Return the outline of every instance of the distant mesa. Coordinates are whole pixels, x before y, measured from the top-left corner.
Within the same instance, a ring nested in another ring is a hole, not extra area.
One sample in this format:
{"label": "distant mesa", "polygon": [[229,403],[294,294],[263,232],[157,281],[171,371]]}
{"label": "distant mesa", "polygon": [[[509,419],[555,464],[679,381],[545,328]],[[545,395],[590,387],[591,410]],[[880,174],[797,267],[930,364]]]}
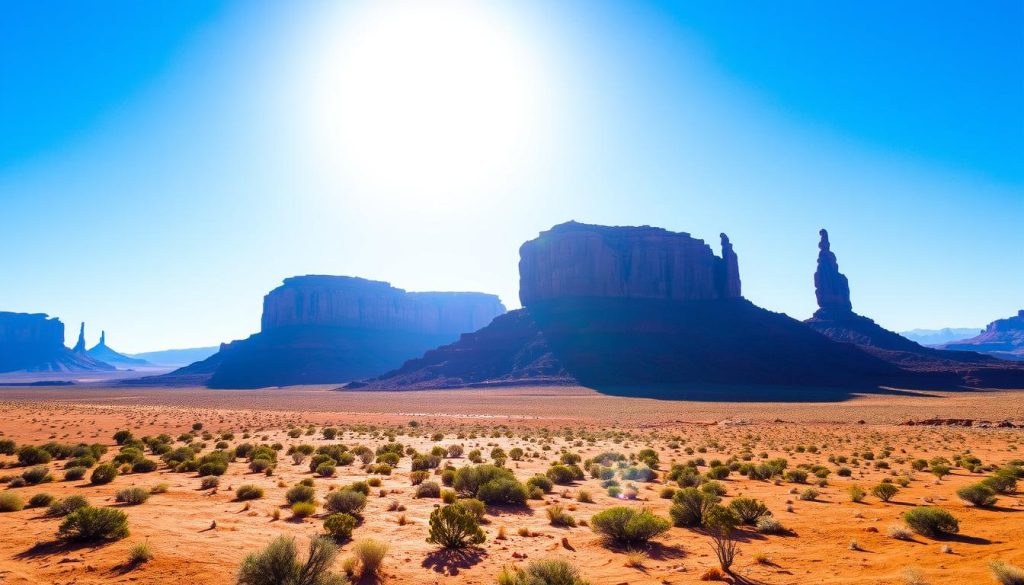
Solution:
{"label": "distant mesa", "polygon": [[[0,312],[0,372],[61,372],[110,371],[115,369],[113,366],[90,356],[83,351],[75,351],[64,346],[64,325],[58,318],[51,318],[45,314],[34,314],[7,312]],[[84,340],[80,334],[80,344],[84,349]]]}
{"label": "distant mesa", "polygon": [[983,352],[998,358],[1009,360],[1024,360],[1024,310],[1020,310],[1016,316],[997,320],[991,323],[979,334],[970,338],[951,342],[942,346],[943,349]]}
{"label": "distant mesa", "polygon": [[[938,384],[956,384],[977,386],[1024,387],[1024,369],[1009,366],[989,356],[978,353],[968,344],[949,349],[961,349],[967,351],[944,351],[924,346],[880,326],[872,320],[853,312],[848,278],[839,271],[836,255],[831,251],[827,230],[821,229],[817,269],[814,279],[819,308],[806,324],[834,341],[856,345],[867,353],[927,378]],[[1024,340],[1024,330],[1019,330],[1020,340]]]}
{"label": "distant mesa", "polygon": [[407,360],[423,354],[426,350],[458,339],[460,334],[480,329],[506,310],[496,295],[471,292],[408,292],[383,282],[354,277],[312,275],[289,278],[264,298],[261,331],[246,339],[223,345],[215,355],[165,375],[124,382],[152,384],[186,384],[205,383],[212,388],[241,388],[345,382],[379,374],[398,367]]}
{"label": "distant mesa", "polygon": [[570,222],[553,227],[520,247],[520,298],[524,308],[494,320],[489,326],[429,352],[384,375],[347,387],[390,390],[518,384],[577,383],[601,389],[630,392],[697,384],[875,387],[882,385],[908,387],[960,386],[986,384],[1005,387],[1024,387],[1024,368],[1002,368],[991,358],[974,353],[943,352],[922,347],[852,312],[848,279],[841,273],[824,229],[820,235],[818,268],[815,278],[819,309],[807,324],[760,308],[742,297],[737,255],[727,235],[720,235],[721,257],[700,239],[654,227],[608,227]]}
{"label": "distant mesa", "polygon": [[[101,331],[101,335],[99,343],[85,353],[91,357],[100,361],[122,368],[127,368],[153,365],[143,359],[133,358],[118,352],[106,345],[105,331]],[[79,342],[84,347],[84,323]]]}

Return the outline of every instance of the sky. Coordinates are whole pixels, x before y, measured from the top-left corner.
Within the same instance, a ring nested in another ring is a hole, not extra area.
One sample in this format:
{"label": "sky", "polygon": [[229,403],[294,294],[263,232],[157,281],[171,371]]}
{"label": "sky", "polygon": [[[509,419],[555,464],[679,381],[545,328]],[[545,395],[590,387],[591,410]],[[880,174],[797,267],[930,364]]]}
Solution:
{"label": "sky", "polygon": [[819,228],[827,227],[842,270],[850,279],[854,309],[891,329],[977,327],[1024,309],[1024,4],[959,2],[617,2],[583,0],[318,2],[314,1],[111,0],[102,7],[57,0],[10,4],[0,19],[0,310],[48,313],[65,321],[69,345],[85,320],[90,346],[105,329],[111,347],[128,352],[211,345],[257,332],[263,296],[288,276],[313,273],[359,275],[410,290],[474,290],[498,294],[510,309],[518,303],[518,246],[553,225],[570,220],[616,225],[654,225],[695,235],[716,247],[720,231],[729,234],[739,258],[744,295],[759,305],[803,320],[815,310],[813,282]]}

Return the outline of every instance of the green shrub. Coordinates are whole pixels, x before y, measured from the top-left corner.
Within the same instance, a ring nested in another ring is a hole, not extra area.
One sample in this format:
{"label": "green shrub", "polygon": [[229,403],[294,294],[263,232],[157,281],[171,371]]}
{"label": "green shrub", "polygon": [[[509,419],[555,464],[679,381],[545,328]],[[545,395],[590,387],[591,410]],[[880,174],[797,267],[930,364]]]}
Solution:
{"label": "green shrub", "polygon": [[216,476],[206,476],[201,478],[200,485],[200,489],[203,490],[218,488],[219,484],[219,478]]}
{"label": "green shrub", "polygon": [[238,487],[235,491],[235,497],[239,500],[253,500],[262,498],[264,495],[264,489],[258,486],[250,484],[245,484]]}
{"label": "green shrub", "polygon": [[903,517],[908,526],[919,534],[932,537],[947,534],[957,533],[959,529],[958,521],[947,511],[932,507],[916,507],[904,513]]}
{"label": "green shrub", "polygon": [[645,509],[638,511],[628,507],[612,507],[595,515],[590,520],[591,529],[619,545],[628,546],[644,545],[652,538],[667,531],[671,525],[668,521],[657,516]]}
{"label": "green shrub", "polygon": [[52,495],[42,492],[35,494],[29,499],[28,506],[31,508],[35,508],[49,506],[55,499]]}
{"label": "green shrub", "polygon": [[527,480],[526,484],[528,488],[537,487],[545,493],[550,493],[555,485],[547,475],[535,475]]}
{"label": "green shrub", "polygon": [[52,480],[48,467],[41,465],[30,468],[23,472],[21,476],[27,485],[34,485]]}
{"label": "green shrub", "polygon": [[346,513],[351,515],[358,516],[365,506],[366,502],[366,496],[362,493],[349,488],[342,489],[329,492],[325,500],[325,508],[333,513]]}
{"label": "green shrub", "polygon": [[7,439],[0,439],[0,455],[14,455],[16,452],[16,444],[13,440]]}
{"label": "green shrub", "polygon": [[497,579],[498,585],[589,585],[589,582],[581,577],[578,570],[567,561],[556,557],[531,561],[525,569],[519,568],[503,568]]}
{"label": "green shrub", "polygon": [[85,497],[78,495],[71,495],[53,502],[48,506],[47,515],[52,516],[66,516],[77,510],[89,506],[88,502]]}
{"label": "green shrub", "polygon": [[295,518],[303,518],[314,515],[316,511],[316,503],[314,502],[302,501],[292,504],[291,509],[292,513]]}
{"label": "green shrub", "polygon": [[762,516],[757,521],[756,528],[759,533],[766,534],[780,534],[786,531],[780,521],[770,516]]}
{"label": "green shrub", "polygon": [[118,468],[112,464],[108,463],[97,466],[93,471],[90,477],[90,482],[95,485],[107,484],[113,481],[118,475]]}
{"label": "green shrub", "polygon": [[115,502],[124,503],[128,505],[139,505],[147,501],[151,494],[145,489],[138,487],[130,487],[118,491],[115,495]]}
{"label": "green shrub", "polygon": [[770,516],[771,513],[763,502],[752,498],[736,498],[729,503],[729,508],[737,514],[743,524],[756,525],[758,520],[764,516]]}
{"label": "green shrub", "polygon": [[18,493],[8,491],[0,493],[0,512],[13,512],[22,510],[24,507],[24,501]]}
{"label": "green shrub", "polygon": [[812,488],[808,488],[799,493],[799,499],[805,501],[816,501],[820,494],[817,489]]}
{"label": "green shrub", "polygon": [[438,483],[431,481],[426,481],[417,486],[415,493],[415,498],[435,498],[440,497],[441,489],[440,485]]}
{"label": "green shrub", "polygon": [[1007,494],[1011,493],[1015,490],[1017,482],[1017,469],[1010,467],[998,469],[991,477],[983,479],[982,483],[991,488],[994,492],[1002,494]]}
{"label": "green shrub", "polygon": [[17,457],[20,465],[25,466],[47,464],[52,460],[51,454],[47,451],[35,446],[25,445],[18,449],[17,453]]}
{"label": "green shrub", "polygon": [[488,504],[495,505],[525,505],[528,495],[527,489],[523,484],[511,477],[499,477],[480,486],[477,492],[477,498]]}
{"label": "green shrub", "polygon": [[328,516],[324,519],[324,529],[329,535],[337,541],[343,541],[351,538],[351,534],[357,523],[357,519],[352,515],[344,513],[335,513]]}
{"label": "green shrub", "polygon": [[893,484],[883,482],[873,487],[871,490],[872,495],[878,498],[884,502],[888,502],[893,497],[900,491],[898,487]]}
{"label": "green shrub", "polygon": [[113,438],[117,445],[122,445],[129,441],[133,439],[133,434],[128,430],[120,430],[114,433]]}
{"label": "green shrub", "polygon": [[288,504],[294,504],[300,502],[311,502],[315,501],[315,491],[313,487],[300,484],[292,487],[286,492],[285,497]]}
{"label": "green shrub", "polygon": [[862,502],[866,495],[866,491],[860,486],[855,483],[848,488],[849,497],[852,502],[858,503]]}
{"label": "green shrub", "polygon": [[127,516],[120,510],[105,507],[99,508],[87,506],[78,509],[66,516],[58,530],[58,537],[62,539],[80,541],[114,540],[126,537],[129,533]]}
{"label": "green shrub", "polygon": [[144,458],[135,462],[132,466],[132,473],[147,473],[155,471],[159,464],[153,460]]}
{"label": "green shrub", "polygon": [[985,507],[993,505],[997,500],[994,489],[983,483],[975,483],[961,488],[956,491],[957,495],[960,499],[977,507]]}
{"label": "green shrub", "polygon": [[462,495],[471,497],[478,496],[478,491],[481,486],[489,482],[499,478],[513,478],[512,472],[506,469],[490,464],[482,464],[459,468],[455,473],[453,484],[454,489]]}
{"label": "green shrub", "polygon": [[571,484],[575,478],[573,471],[567,465],[554,465],[547,470],[546,475],[553,483],[564,485]]}
{"label": "green shrub", "polygon": [[389,548],[387,544],[376,540],[367,538],[356,541],[352,547],[353,556],[358,560],[360,568],[360,578],[365,580],[378,581],[374,578],[378,573]]}
{"label": "green shrub", "polygon": [[679,489],[672,497],[672,505],[669,511],[670,516],[674,525],[682,527],[693,527],[700,526],[704,515],[711,506],[717,504],[719,500],[717,496],[703,492],[693,487]]}
{"label": "green shrub", "polygon": [[461,506],[456,504],[443,506],[436,509],[430,514],[428,543],[439,545],[448,549],[459,549],[483,543],[485,539],[485,535],[479,525],[476,516]]}
{"label": "green shrub", "polygon": [[476,517],[478,521],[483,521],[486,510],[484,502],[474,498],[469,498],[458,501],[456,504]]}
{"label": "green shrub", "polygon": [[64,473],[64,481],[73,481],[82,479],[85,475],[88,470],[84,467],[72,467],[66,469]]}
{"label": "green shrub", "polygon": [[237,585],[340,585],[346,581],[343,577],[329,572],[338,554],[338,548],[329,537],[314,538],[310,543],[308,558],[304,563],[298,561],[294,537],[280,536],[266,546],[263,550],[249,554],[242,560],[237,579]]}
{"label": "green shrub", "polygon": [[785,472],[785,479],[792,483],[806,483],[808,475],[806,471],[799,469],[792,469]]}
{"label": "green shrub", "polygon": [[563,506],[557,504],[553,504],[545,509],[551,526],[566,527],[576,527],[576,521],[574,517],[564,510]]}

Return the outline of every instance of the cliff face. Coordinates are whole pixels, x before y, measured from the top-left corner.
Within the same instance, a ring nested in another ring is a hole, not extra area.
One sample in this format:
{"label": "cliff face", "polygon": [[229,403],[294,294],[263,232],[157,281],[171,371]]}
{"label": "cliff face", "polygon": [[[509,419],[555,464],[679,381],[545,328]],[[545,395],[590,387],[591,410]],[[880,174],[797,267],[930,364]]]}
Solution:
{"label": "cliff face", "polygon": [[0,372],[21,371],[85,371],[112,370],[113,367],[82,354],[76,354],[64,346],[64,325],[58,318],[50,318],[44,314],[35,314],[0,312]]}
{"label": "cliff face", "polygon": [[266,332],[279,328],[308,325],[383,330],[400,330],[432,335],[458,336],[461,332],[474,331],[486,325],[505,310],[497,296],[472,292],[430,292],[410,293],[383,282],[343,276],[304,276],[285,279],[283,285],[270,292],[264,299],[261,331]]}
{"label": "cliff face", "polygon": [[455,341],[460,335],[482,328],[505,310],[498,297],[482,293],[444,292],[409,293],[383,282],[343,276],[301,276],[287,279],[265,297],[261,331],[246,339],[224,344],[214,356],[166,375],[145,379],[140,383],[159,384],[194,384],[201,381],[214,388],[241,388],[346,382],[376,375],[394,368],[432,348]]}
{"label": "cliff face", "polygon": [[709,245],[686,234],[650,227],[609,227],[568,222],[553,227],[520,247],[520,299],[524,306],[546,300],[566,298],[618,298],[684,300],[710,300],[740,297],[740,283],[737,258],[727,237],[722,235],[723,258],[716,257]]}
{"label": "cliff face", "polygon": [[[819,246],[818,267],[814,277],[819,308],[805,324],[834,341],[854,345],[869,354],[910,372],[915,372],[940,385],[985,385],[1005,387],[1024,387],[1024,368],[1011,365],[973,351],[946,351],[925,347],[879,325],[869,318],[852,311],[848,278],[839,271],[836,256],[831,250],[827,231],[822,229]],[[962,343],[945,349],[970,350],[979,349]]]}
{"label": "cliff face", "polygon": [[1013,360],[1024,360],[1024,310],[1020,310],[1016,316],[997,320],[990,323],[978,336],[946,344],[942,349],[977,351],[989,354],[999,358]]}
{"label": "cliff face", "polygon": [[852,312],[847,278],[840,273],[825,230],[821,232],[816,288],[820,310],[806,324],[761,308],[742,298],[737,256],[729,239],[722,234],[720,258],[701,239],[652,227],[608,227],[569,223],[553,227],[520,247],[520,297],[525,307],[450,345],[429,352],[394,371],[354,387],[392,389],[549,383],[557,379],[609,390],[680,398],[688,384],[701,384],[871,387],[875,386],[928,387],[974,385],[1024,388],[1024,368],[992,366],[997,360],[979,354],[947,352],[926,349]]}

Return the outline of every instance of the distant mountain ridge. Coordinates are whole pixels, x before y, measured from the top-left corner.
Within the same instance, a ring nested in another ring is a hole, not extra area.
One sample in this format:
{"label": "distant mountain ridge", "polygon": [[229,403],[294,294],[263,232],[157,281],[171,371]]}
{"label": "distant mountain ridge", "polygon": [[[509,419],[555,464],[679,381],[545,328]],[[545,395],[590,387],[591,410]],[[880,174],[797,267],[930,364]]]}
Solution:
{"label": "distant mountain ridge", "polygon": [[141,359],[158,366],[180,367],[204,360],[217,352],[221,346],[210,346],[208,347],[190,348],[161,350],[131,354],[127,354],[129,357]]}
{"label": "distant mountain ridge", "polygon": [[936,346],[951,342],[969,338],[977,335],[983,329],[979,327],[977,328],[953,328],[931,329],[916,329],[899,332],[900,335],[925,346]]}

